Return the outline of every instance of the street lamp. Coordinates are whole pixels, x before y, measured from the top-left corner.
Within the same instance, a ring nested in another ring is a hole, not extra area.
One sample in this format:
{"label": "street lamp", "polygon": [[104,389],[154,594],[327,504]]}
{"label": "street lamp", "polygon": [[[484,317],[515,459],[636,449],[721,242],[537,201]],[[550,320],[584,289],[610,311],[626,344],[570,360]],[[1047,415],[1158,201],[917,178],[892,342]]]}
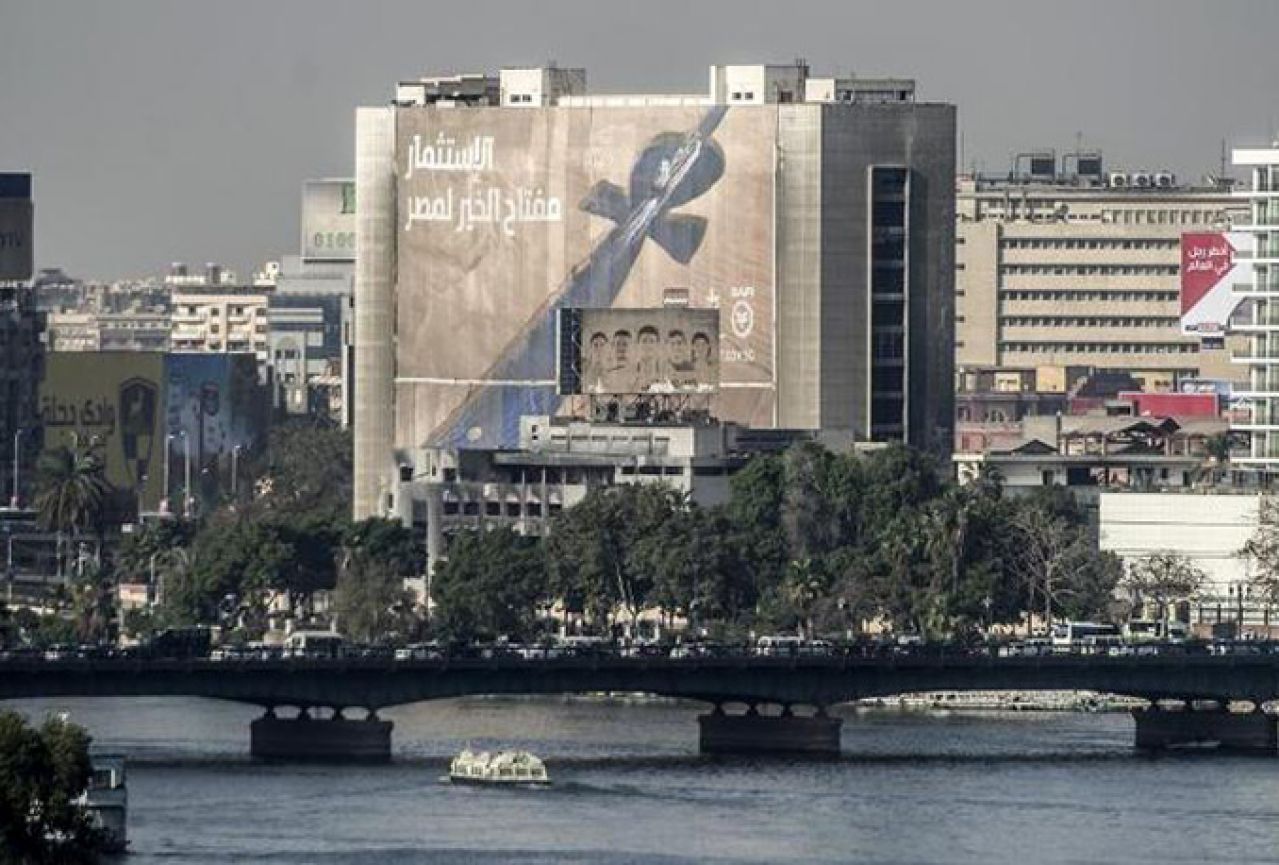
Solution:
{"label": "street lamp", "polygon": [[12,487],[12,495],[10,501],[10,507],[15,510],[20,509],[20,447],[21,437],[28,431],[20,427],[15,430],[13,442]]}
{"label": "street lamp", "polygon": [[175,439],[182,439],[184,446],[184,499],[183,516],[189,519],[191,515],[191,478],[190,441],[185,429],[177,432],[168,434],[166,441],[164,468],[164,487],[165,501],[167,505],[170,487],[170,460],[171,442]]}
{"label": "street lamp", "polygon": [[232,448],[231,455],[231,495],[234,500],[236,496],[238,488],[238,459],[241,449],[241,445],[236,445]]}

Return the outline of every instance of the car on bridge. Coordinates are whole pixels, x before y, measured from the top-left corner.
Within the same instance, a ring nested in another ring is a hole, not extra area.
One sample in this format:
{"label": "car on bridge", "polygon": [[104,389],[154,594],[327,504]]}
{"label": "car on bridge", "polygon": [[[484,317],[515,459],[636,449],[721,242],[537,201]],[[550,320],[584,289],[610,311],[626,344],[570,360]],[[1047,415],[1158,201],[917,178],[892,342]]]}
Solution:
{"label": "car on bridge", "polygon": [[818,639],[809,640],[795,635],[766,635],[758,638],[755,645],[754,654],[761,657],[815,657],[833,655],[834,649],[830,642]]}

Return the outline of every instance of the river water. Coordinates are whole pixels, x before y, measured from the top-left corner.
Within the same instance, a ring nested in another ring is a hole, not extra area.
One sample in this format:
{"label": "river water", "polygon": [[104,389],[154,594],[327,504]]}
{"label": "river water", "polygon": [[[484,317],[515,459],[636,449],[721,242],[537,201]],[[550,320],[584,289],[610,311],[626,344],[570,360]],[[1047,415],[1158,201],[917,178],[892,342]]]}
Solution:
{"label": "river water", "polygon": [[[700,757],[696,751],[696,706],[555,699],[476,699],[418,704],[383,712],[395,722],[395,761],[374,767],[262,766],[248,760],[248,727],[256,708],[196,699],[59,699],[3,703],[38,718],[56,709],[89,728],[98,749],[129,756],[131,865],[195,863],[359,863],[582,863],[666,865],[677,863],[1160,863],[1279,863],[1279,760],[1200,753],[1152,758],[1131,751],[1132,721],[1124,714],[847,711],[840,759]],[[438,784],[450,756],[467,745],[527,747],[546,759],[555,784],[547,790],[491,790]]]}

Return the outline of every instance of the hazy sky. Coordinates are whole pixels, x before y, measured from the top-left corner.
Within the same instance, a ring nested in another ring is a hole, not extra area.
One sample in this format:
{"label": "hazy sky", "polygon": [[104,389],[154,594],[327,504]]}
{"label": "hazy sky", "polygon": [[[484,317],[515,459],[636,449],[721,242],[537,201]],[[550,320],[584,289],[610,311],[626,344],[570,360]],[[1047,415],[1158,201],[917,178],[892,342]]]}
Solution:
{"label": "hazy sky", "polygon": [[1011,153],[1033,147],[1072,148],[1081,132],[1085,145],[1102,147],[1112,167],[1170,168],[1191,179],[1217,167],[1222,138],[1233,144],[1266,142],[1279,120],[1278,1],[1131,0],[871,2],[733,2],[685,0],[525,2],[379,2],[375,0],[83,0],[0,0],[0,170],[31,170],[36,174],[37,266],[62,266],[76,276],[103,278],[161,273],[170,261],[221,261],[245,274],[263,261],[297,249],[300,184],[307,177],[350,175],[353,169],[353,108],[387,101],[397,80],[434,72],[495,70],[502,65],[538,65],[548,60],[587,68],[592,91],[703,91],[709,63],[808,60],[814,73],[889,74],[917,78],[919,98],[957,103],[966,163],[1002,172]]}

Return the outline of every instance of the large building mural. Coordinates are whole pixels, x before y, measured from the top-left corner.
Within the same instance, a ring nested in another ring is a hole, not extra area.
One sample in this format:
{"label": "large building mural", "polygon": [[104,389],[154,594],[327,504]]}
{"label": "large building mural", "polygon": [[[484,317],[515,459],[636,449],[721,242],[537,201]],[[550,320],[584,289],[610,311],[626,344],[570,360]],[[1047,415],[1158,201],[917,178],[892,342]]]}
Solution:
{"label": "large building mural", "polygon": [[192,459],[192,496],[209,504],[229,482],[230,456],[234,448],[248,449],[257,443],[268,423],[266,394],[257,381],[256,362],[252,355],[172,354],[133,352],[71,352],[48,354],[40,392],[39,409],[45,451],[64,446],[82,448],[92,445],[104,457],[107,479],[119,489],[130,491],[144,509],[155,510],[164,497],[165,455],[169,460],[169,494],[176,508],[180,502],[185,475],[188,441]]}
{"label": "large building mural", "polygon": [[556,316],[561,308],[660,308],[667,288],[687,289],[691,308],[719,310],[716,415],[761,427],[774,423],[774,197],[777,112],[765,108],[706,106],[591,110],[403,109],[396,112],[397,242],[396,443],[401,447],[462,445],[505,446],[517,441],[520,415],[555,413],[561,400],[556,388]]}

